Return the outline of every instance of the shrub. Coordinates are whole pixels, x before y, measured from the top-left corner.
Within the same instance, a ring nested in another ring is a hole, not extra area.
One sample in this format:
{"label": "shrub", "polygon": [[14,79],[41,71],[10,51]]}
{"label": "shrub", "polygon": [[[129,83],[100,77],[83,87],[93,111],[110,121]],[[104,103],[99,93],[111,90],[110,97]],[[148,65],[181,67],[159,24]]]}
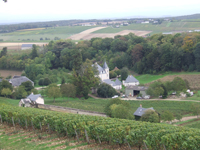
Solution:
{"label": "shrub", "polygon": [[102,83],[99,87],[97,91],[97,93],[100,97],[107,98],[114,96],[117,92],[116,91],[113,87],[105,83]]}
{"label": "shrub", "polygon": [[148,111],[147,109],[143,115],[142,114],[141,121],[151,122],[154,123],[158,123],[159,121],[159,116],[158,115],[154,110],[148,109]]}
{"label": "shrub", "polygon": [[117,75],[114,71],[110,71],[109,74],[110,78],[116,78],[117,76]]}
{"label": "shrub", "polygon": [[51,82],[49,78],[44,78],[44,80],[43,85],[48,86],[50,83],[51,85]]}
{"label": "shrub", "polygon": [[111,108],[111,116],[115,118],[126,119],[134,119],[134,117],[132,113],[131,113],[129,109],[127,109],[127,107],[125,105],[121,104],[118,105],[114,104],[110,106],[116,105],[115,106],[112,110]]}
{"label": "shrub", "polygon": [[45,85],[44,84],[44,78],[40,78],[38,84],[41,86]]}

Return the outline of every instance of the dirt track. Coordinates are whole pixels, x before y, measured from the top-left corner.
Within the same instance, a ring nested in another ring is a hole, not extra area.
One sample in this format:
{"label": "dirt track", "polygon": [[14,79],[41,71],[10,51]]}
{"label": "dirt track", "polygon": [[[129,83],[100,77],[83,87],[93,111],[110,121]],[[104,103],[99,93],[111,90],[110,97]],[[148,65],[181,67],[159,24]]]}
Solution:
{"label": "dirt track", "polygon": [[117,33],[91,33],[93,32],[107,27],[97,27],[95,28],[89,29],[82,32],[78,34],[73,35],[70,37],[69,38],[69,39],[76,40],[91,40],[89,39],[97,37],[104,38],[113,38],[117,35],[126,35],[130,33],[133,33],[138,36],[145,36],[147,34],[151,33],[151,31],[146,31],[130,30],[124,30]]}

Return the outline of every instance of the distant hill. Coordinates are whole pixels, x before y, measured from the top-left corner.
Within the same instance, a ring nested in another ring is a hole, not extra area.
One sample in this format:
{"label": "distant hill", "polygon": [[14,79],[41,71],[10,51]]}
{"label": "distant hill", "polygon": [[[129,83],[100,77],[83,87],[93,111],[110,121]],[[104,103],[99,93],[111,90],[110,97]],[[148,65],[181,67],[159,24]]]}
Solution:
{"label": "distant hill", "polygon": [[187,15],[174,17],[165,17],[165,18],[178,19],[176,20],[190,19],[200,19],[200,14],[194,14],[190,15]]}

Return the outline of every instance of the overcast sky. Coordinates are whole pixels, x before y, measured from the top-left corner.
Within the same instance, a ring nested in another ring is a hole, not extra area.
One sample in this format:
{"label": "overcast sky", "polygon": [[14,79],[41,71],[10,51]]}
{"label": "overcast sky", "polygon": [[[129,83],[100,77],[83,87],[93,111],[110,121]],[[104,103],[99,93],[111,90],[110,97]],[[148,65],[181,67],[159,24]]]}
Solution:
{"label": "overcast sky", "polygon": [[26,22],[43,21],[63,20],[74,19],[93,19],[122,18],[126,18],[138,16],[151,17],[172,16],[187,15],[191,14],[200,13],[200,0],[169,0],[165,1],[157,0],[97,0],[99,1],[93,0],[10,0],[6,3],[0,0],[0,23]]}

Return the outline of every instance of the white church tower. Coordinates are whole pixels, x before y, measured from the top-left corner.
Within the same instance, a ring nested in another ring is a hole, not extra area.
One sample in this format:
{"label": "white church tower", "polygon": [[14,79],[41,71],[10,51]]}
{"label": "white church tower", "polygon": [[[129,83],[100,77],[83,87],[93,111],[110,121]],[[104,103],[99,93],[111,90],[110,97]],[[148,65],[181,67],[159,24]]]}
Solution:
{"label": "white church tower", "polygon": [[105,60],[103,67],[103,68],[105,71],[106,75],[105,79],[109,79],[109,68]]}

